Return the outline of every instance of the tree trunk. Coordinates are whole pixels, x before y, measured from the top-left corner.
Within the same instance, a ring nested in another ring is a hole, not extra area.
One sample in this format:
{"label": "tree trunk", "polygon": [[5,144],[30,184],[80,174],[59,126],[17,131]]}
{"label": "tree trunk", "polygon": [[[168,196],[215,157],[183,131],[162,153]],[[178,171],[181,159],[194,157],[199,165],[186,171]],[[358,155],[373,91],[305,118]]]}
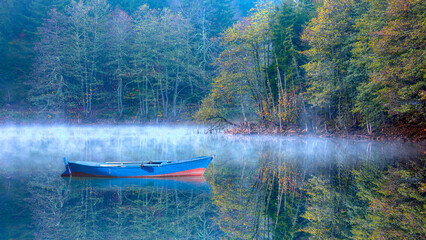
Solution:
{"label": "tree trunk", "polygon": [[176,117],[177,115],[177,105],[176,107],[177,103],[178,92],[179,80],[179,67],[178,65],[177,70],[175,84],[173,100],[173,117]]}

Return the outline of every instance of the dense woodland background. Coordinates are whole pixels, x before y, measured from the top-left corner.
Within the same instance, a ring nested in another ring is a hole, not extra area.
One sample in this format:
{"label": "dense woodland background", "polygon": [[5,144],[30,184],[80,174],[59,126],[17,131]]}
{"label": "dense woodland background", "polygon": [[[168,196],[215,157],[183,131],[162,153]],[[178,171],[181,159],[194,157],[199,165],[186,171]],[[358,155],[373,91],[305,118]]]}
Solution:
{"label": "dense woodland background", "polygon": [[184,120],[267,123],[280,129],[297,128],[313,132],[341,131],[348,132],[362,130],[367,133],[382,132],[389,127],[412,130],[412,135],[424,135],[426,120],[426,53],[426,2],[421,0],[303,0],[299,1],[203,0],[138,1],[98,0],[77,1],[55,0],[5,0],[0,2],[0,51],[1,55],[0,76],[0,117],[2,121],[35,120],[39,121],[92,122],[107,120],[138,122]]}

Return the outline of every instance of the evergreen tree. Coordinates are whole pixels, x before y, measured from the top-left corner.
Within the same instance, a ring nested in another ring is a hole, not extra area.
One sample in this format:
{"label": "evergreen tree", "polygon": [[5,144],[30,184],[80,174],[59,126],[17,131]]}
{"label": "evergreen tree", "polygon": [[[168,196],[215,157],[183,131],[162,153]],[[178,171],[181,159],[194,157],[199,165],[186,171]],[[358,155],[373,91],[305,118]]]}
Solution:
{"label": "evergreen tree", "polygon": [[23,31],[26,34],[28,41],[33,42],[37,39],[37,28],[43,24],[44,19],[46,19],[51,9],[55,9],[59,12],[63,12],[66,5],[70,2],[66,0],[30,0],[26,6],[26,9],[21,13],[25,14],[24,24]]}
{"label": "evergreen tree", "polygon": [[232,3],[232,0],[211,0],[211,6],[212,10],[210,12],[210,16],[208,16],[209,22],[210,22],[211,36],[214,37],[218,36],[220,33],[224,31],[231,26],[232,26],[234,15],[234,11]]}
{"label": "evergreen tree", "polygon": [[27,102],[24,101],[27,89],[24,82],[31,68],[32,48],[32,44],[27,37],[24,31],[25,25],[25,17],[27,0],[20,1],[8,0],[0,2],[0,56],[0,102],[4,101],[4,103],[15,105],[20,104],[24,104]]}
{"label": "evergreen tree", "polygon": [[253,0],[240,0],[235,2],[238,7],[240,17],[244,17],[247,16],[247,15],[252,8],[254,8],[255,4],[255,1]]}
{"label": "evergreen tree", "polygon": [[303,69],[300,67],[306,62],[306,58],[300,53],[307,48],[301,39],[303,27],[309,19],[312,9],[312,5],[308,2],[300,2],[297,4],[293,1],[283,1],[280,6],[276,8],[275,12],[271,20],[272,42],[274,58],[272,66],[268,70],[274,83],[273,84],[278,102],[278,112],[280,123],[291,124],[298,124],[300,121],[299,114],[304,108],[304,101],[302,93],[306,90],[306,83]]}

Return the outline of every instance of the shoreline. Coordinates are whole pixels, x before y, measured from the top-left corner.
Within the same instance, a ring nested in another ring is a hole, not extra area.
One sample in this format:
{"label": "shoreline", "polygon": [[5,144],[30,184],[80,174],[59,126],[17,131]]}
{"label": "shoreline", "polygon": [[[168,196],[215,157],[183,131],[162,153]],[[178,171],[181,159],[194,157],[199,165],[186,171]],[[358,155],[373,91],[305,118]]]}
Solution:
{"label": "shoreline", "polygon": [[134,119],[125,119],[121,120],[111,119],[100,119],[78,122],[77,121],[48,119],[41,120],[25,119],[16,120],[0,118],[0,126],[130,126],[134,125],[139,126],[198,126],[205,125],[209,128],[203,132],[208,133],[220,133],[232,135],[249,135],[282,136],[309,136],[321,138],[334,138],[360,140],[383,141],[398,141],[403,142],[426,143],[426,129],[402,128],[404,127],[390,125],[384,126],[380,132],[375,132],[368,134],[365,130],[359,129],[351,129],[346,131],[332,128],[326,130],[324,127],[320,130],[306,129],[307,128],[289,127],[280,130],[279,127],[272,124],[261,124],[254,122],[241,122],[230,124],[223,124],[220,126],[213,124],[200,124],[193,120],[183,119],[169,119],[147,120],[142,121]]}
{"label": "shoreline", "polygon": [[361,129],[344,131],[342,130],[331,129],[327,131],[315,131],[293,127],[281,130],[276,126],[259,126],[259,124],[253,123],[243,124],[237,126],[231,126],[224,130],[224,134],[237,135],[261,135],[294,136],[309,136],[323,138],[334,138],[347,139],[360,140],[383,141],[394,141],[407,142],[422,143],[426,144],[426,129],[403,129],[397,126],[387,126],[382,129],[382,131],[369,134]]}

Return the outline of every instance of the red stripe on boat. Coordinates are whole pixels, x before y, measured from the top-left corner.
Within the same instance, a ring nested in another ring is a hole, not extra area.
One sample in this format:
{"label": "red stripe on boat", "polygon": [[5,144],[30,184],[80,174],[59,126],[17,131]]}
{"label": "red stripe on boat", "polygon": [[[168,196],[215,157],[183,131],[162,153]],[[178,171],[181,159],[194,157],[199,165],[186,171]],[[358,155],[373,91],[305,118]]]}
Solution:
{"label": "red stripe on boat", "polygon": [[[205,168],[198,168],[196,169],[188,170],[174,173],[164,174],[155,175],[143,176],[117,176],[97,175],[84,173],[78,172],[72,172],[71,176],[76,177],[92,177],[113,178],[150,178],[175,177],[196,176],[202,176],[205,170]],[[68,177],[71,175],[69,174],[63,174],[62,177]]]}

